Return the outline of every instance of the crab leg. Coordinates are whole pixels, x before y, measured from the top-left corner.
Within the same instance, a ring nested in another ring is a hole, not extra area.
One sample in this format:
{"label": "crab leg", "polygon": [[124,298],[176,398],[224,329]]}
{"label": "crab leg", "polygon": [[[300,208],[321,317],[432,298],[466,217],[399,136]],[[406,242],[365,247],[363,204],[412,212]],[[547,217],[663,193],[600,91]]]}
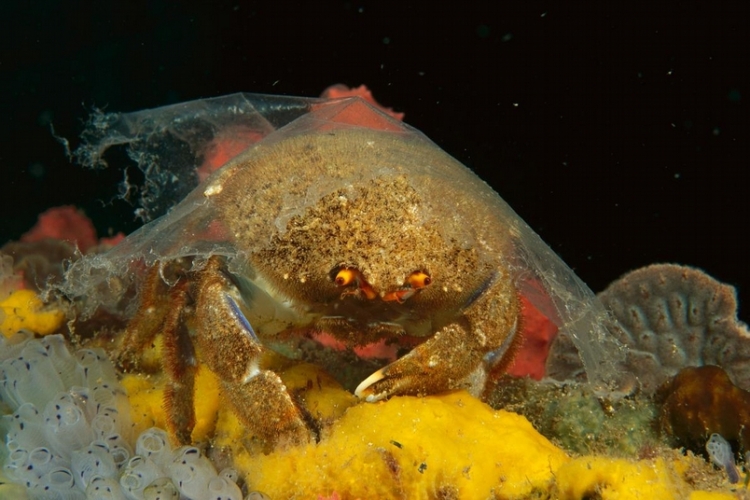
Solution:
{"label": "crab leg", "polygon": [[190,444],[192,431],[195,425],[195,414],[193,400],[195,376],[197,371],[197,364],[193,347],[190,341],[188,331],[182,320],[182,312],[187,305],[189,298],[187,290],[188,284],[187,280],[180,280],[170,292],[170,308],[165,318],[162,329],[164,338],[163,355],[163,365],[169,380],[166,385],[164,398],[168,430],[182,444]]}
{"label": "crab leg", "polygon": [[172,435],[182,444],[190,443],[191,433],[195,423],[194,409],[192,404],[194,383],[196,368],[194,352],[182,320],[182,313],[189,303],[188,280],[182,278],[166,293],[160,266],[157,262],[149,271],[141,291],[140,304],[138,311],[127,327],[122,344],[116,354],[116,360],[120,368],[126,371],[139,367],[140,355],[159,333],[163,334],[164,342],[163,347],[164,369],[170,381],[166,384],[164,400],[167,417],[167,426]]}
{"label": "crab leg", "polygon": [[122,370],[127,371],[137,367],[139,356],[154,339],[157,334],[162,331],[169,305],[164,298],[164,283],[157,263],[149,270],[140,293],[140,305],[135,315],[128,325],[121,345],[115,355],[117,363]]}
{"label": "crab leg", "polygon": [[218,258],[211,258],[208,263],[200,281],[196,308],[197,328],[196,343],[203,359],[211,370],[219,376],[224,390],[241,421],[269,447],[279,444],[298,444],[310,441],[313,435],[305,424],[302,414],[293,401],[281,379],[271,370],[264,369],[263,362],[266,349],[259,341],[238,305],[242,300],[236,288],[221,270],[221,264]]}
{"label": "crab leg", "polygon": [[458,320],[445,326],[431,338],[418,346],[406,355],[372,374],[356,388],[355,394],[369,402],[373,402],[395,395],[418,395],[433,394],[450,390],[465,389],[475,394],[480,393],[486,378],[484,362],[488,354],[501,352],[504,360],[510,360],[521,337],[516,335],[519,306],[517,296],[509,280],[495,279],[491,285],[469,306]]}

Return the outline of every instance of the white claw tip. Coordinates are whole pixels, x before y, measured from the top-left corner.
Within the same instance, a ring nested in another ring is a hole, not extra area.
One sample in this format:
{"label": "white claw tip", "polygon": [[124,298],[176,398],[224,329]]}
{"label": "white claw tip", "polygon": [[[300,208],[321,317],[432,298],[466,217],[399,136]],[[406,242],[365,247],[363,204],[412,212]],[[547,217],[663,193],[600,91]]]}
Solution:
{"label": "white claw tip", "polygon": [[359,398],[364,398],[368,402],[374,402],[384,398],[385,394],[370,394],[365,397],[364,393],[370,386],[384,378],[383,369],[380,369],[372,374],[358,385],[354,392],[355,396]]}

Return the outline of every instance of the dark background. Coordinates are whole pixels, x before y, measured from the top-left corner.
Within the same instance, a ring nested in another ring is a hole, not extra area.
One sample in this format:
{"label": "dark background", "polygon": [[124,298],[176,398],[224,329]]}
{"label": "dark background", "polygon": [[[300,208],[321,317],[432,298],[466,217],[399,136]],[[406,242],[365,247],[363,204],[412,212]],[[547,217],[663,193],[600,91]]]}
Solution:
{"label": "dark background", "polygon": [[636,8],[636,2],[501,2],[405,2],[369,1],[288,2],[36,1],[0,3],[0,204],[0,243],[19,237],[46,207],[76,203],[93,218],[101,234],[137,228],[132,207],[109,202],[123,173],[118,171],[92,172],[70,165],[48,129],[51,122],[60,135],[75,139],[92,105],[111,111],[129,111],[240,91],[315,96],[330,84],[368,85],[381,103],[406,113],[406,120],[483,177],[596,292],[628,270],[659,261],[694,265],[739,288],[740,299],[750,300],[750,270],[747,247],[750,122],[750,2],[662,2]]}

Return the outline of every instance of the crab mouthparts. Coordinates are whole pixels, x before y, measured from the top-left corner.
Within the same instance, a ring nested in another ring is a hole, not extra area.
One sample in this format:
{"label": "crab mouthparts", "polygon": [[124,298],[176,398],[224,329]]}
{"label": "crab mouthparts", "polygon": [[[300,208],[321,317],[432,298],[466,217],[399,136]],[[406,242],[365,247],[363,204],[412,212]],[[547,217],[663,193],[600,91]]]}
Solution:
{"label": "crab mouthparts", "polygon": [[341,296],[342,298],[349,295],[363,294],[369,301],[379,297],[386,302],[394,302],[402,303],[414,295],[416,291],[424,287],[430,283],[430,278],[426,273],[419,271],[411,274],[405,287],[385,293],[379,294],[357,269],[353,268],[341,268],[333,278],[335,283],[341,286],[355,285],[354,288],[344,291]]}
{"label": "crab mouthparts", "polygon": [[[414,289],[401,289],[392,291],[382,294],[382,300],[388,302],[394,302],[402,303],[415,294],[416,290]],[[372,300],[380,296],[370,284],[364,280],[360,280],[358,284],[359,290],[364,294],[367,299]]]}
{"label": "crab mouthparts", "polygon": [[413,295],[417,291],[414,289],[402,289],[387,293],[381,298],[385,301],[397,301],[398,303],[402,303]]}

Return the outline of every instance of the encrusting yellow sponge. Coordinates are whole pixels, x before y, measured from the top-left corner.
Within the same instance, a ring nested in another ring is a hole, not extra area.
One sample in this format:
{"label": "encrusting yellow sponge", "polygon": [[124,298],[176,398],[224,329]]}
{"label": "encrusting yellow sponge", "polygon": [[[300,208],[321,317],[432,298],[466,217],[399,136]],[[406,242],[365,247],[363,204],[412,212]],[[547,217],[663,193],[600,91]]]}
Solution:
{"label": "encrusting yellow sponge", "polygon": [[671,500],[675,498],[675,493],[680,492],[685,496],[689,493],[677,470],[662,460],[633,462],[629,460],[587,456],[576,459],[565,465],[558,471],[557,478],[558,495],[561,500],[570,500],[586,498],[595,493],[604,499],[631,500],[643,498],[647,494],[649,500]]}
{"label": "encrusting yellow sponge", "polygon": [[[228,405],[221,403],[218,378],[202,365],[196,377],[194,442],[210,442],[215,449],[231,449],[234,464],[252,491],[259,491],[272,498],[412,498],[416,499],[497,498],[509,499],[548,498],[571,500],[594,497],[606,500],[680,500],[725,500],[733,497],[719,484],[716,492],[695,491],[688,477],[695,461],[705,464],[702,459],[678,454],[647,460],[630,460],[588,455],[573,459],[536,431],[526,418],[511,412],[495,410],[463,391],[427,397],[395,397],[380,403],[360,403],[319,368],[302,362],[279,370],[282,380],[296,396],[321,436],[318,443],[277,450],[265,455]],[[164,374],[128,374],[120,381],[129,394],[136,434],[154,425],[166,427],[164,407]]]}
{"label": "encrusting yellow sponge", "polygon": [[694,491],[689,495],[689,500],[735,500],[740,497],[736,495],[728,493],[699,491]]}
{"label": "encrusting yellow sponge", "polygon": [[521,498],[550,489],[556,470],[569,460],[566,454],[534,430],[524,417],[505,411],[496,411],[463,391],[435,397],[395,397],[383,403],[358,405],[350,408],[319,443],[264,455],[251,456],[235,449],[235,466],[244,474],[251,489],[263,492],[271,498],[303,498],[328,497],[335,494],[342,498]]}
{"label": "encrusting yellow sponge", "polygon": [[[164,404],[164,391],[166,380],[162,374],[157,375],[127,374],[121,380],[121,384],[128,394],[131,406],[131,414],[134,424],[134,432],[136,436],[150,427],[166,428],[166,414]],[[220,400],[219,381],[215,374],[200,364],[195,379],[196,402],[195,406],[195,425],[191,437],[194,442],[206,442],[215,429]]]}
{"label": "encrusting yellow sponge", "polygon": [[0,331],[8,338],[23,328],[40,335],[47,335],[56,331],[62,324],[66,316],[62,311],[55,309],[45,309],[43,302],[35,292],[25,289],[13,291],[5,300],[0,302]]}

